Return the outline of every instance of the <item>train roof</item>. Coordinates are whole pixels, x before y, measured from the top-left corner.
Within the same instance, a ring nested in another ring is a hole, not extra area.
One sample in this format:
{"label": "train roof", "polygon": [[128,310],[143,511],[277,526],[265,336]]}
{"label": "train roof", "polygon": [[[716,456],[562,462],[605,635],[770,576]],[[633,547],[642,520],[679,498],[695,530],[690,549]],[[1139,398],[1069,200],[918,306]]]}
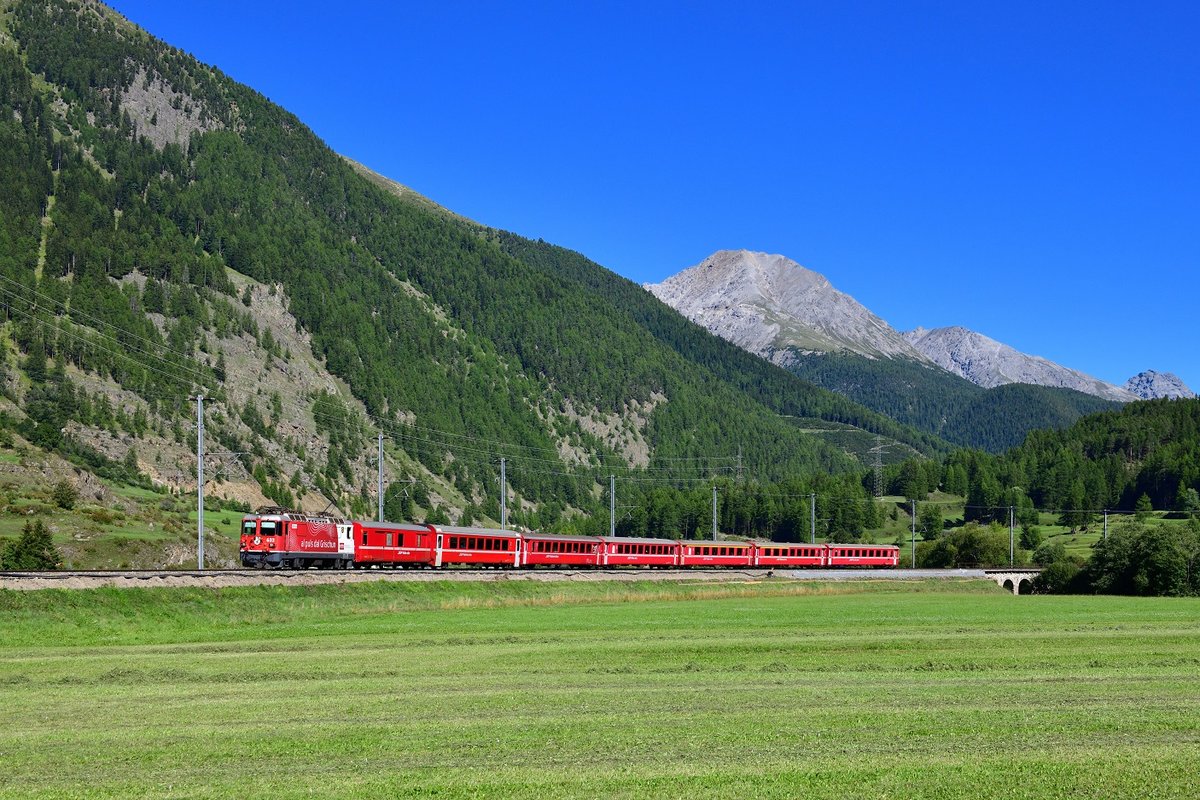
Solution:
{"label": "train roof", "polygon": [[420,523],[413,523],[407,522],[403,523],[381,522],[366,520],[355,520],[353,524],[376,529],[385,529],[410,531],[415,530],[426,532],[430,531],[431,526]]}
{"label": "train roof", "polygon": [[600,537],[581,535],[570,535],[532,532],[520,534],[527,540],[573,541],[596,542],[600,542],[604,540]]}
{"label": "train roof", "polygon": [[635,544],[674,545],[679,543],[678,540],[671,539],[651,538],[621,537],[596,537],[606,542],[625,544]]}
{"label": "train roof", "polygon": [[243,514],[243,520],[250,519],[257,519],[299,521],[322,523],[347,523],[351,521],[338,516],[321,514],[307,514],[302,512],[273,508],[267,508]]}
{"label": "train roof", "polygon": [[511,538],[517,538],[523,535],[519,532],[507,529],[498,528],[494,529],[489,528],[434,525],[427,526],[441,533],[459,535],[482,536],[499,536]]}

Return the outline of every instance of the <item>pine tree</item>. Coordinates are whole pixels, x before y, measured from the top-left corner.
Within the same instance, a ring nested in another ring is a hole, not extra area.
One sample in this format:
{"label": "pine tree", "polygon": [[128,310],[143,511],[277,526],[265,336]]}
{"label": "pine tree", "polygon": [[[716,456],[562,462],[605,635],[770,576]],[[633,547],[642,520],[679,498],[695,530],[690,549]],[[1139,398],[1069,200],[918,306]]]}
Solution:
{"label": "pine tree", "polygon": [[62,556],[53,544],[50,534],[41,518],[25,522],[21,536],[14,542],[8,544],[4,549],[0,561],[5,569],[32,571],[57,569],[61,563]]}

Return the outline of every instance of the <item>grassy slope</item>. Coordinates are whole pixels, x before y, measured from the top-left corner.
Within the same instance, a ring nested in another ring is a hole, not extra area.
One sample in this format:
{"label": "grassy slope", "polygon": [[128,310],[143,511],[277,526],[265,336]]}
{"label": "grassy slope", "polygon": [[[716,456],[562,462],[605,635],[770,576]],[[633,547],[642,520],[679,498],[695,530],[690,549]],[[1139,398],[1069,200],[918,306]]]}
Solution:
{"label": "grassy slope", "polygon": [[346,587],[0,593],[0,680],[6,700],[0,708],[0,796],[319,796],[722,797],[1189,797],[1199,760],[1196,600],[1010,597],[981,584],[905,588],[763,584],[735,587],[456,585],[418,586],[392,584]]}

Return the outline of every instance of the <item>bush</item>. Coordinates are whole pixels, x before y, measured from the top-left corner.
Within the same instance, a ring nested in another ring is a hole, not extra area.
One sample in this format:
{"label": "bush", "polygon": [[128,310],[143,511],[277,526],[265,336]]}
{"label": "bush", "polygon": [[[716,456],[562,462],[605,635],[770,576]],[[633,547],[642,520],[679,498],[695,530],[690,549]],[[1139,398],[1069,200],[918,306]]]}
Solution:
{"label": "bush", "polygon": [[1034,593],[1057,594],[1086,592],[1086,583],[1083,579],[1081,567],[1075,560],[1065,557],[1046,566],[1033,582]]}
{"label": "bush", "polygon": [[1034,564],[1045,566],[1067,559],[1067,554],[1064,546],[1059,542],[1047,542],[1037,547],[1033,554],[1032,559]]}
{"label": "bush", "polygon": [[[935,541],[919,543],[917,547],[918,566],[933,568],[991,566],[1007,565],[1009,561],[1009,536],[1007,530],[994,523],[985,527],[973,522],[946,533]],[[1016,561],[1020,564],[1024,554],[1018,552]]]}
{"label": "bush", "polygon": [[1042,534],[1040,528],[1035,525],[1023,525],[1021,529],[1020,540],[1020,544],[1023,549],[1032,551],[1036,551],[1042,543]]}
{"label": "bush", "polygon": [[1136,520],[1116,528],[1108,539],[1097,544],[1086,570],[1091,589],[1100,593],[1160,596],[1200,595],[1200,522],[1190,521],[1188,526],[1149,524]]}
{"label": "bush", "polygon": [[73,509],[78,499],[78,489],[68,480],[65,479],[55,484],[52,490],[52,498],[55,504],[60,508],[65,510],[69,510]]}

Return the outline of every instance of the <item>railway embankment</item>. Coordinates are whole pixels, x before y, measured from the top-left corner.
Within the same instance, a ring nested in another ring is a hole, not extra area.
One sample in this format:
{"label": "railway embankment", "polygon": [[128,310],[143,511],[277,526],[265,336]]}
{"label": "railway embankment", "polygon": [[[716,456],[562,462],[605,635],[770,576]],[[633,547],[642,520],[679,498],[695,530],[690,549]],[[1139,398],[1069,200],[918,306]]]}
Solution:
{"label": "railway embankment", "polygon": [[737,569],[690,570],[613,569],[607,570],[509,569],[381,570],[336,571],[332,570],[235,570],[177,571],[155,570],[139,571],[0,572],[0,589],[19,590],[59,589],[205,587],[214,588],[266,585],[298,586],[376,582],[424,582],[447,581],[482,582],[522,581],[545,582],[628,582],[648,580],[698,582],[752,582],[770,579],[809,581],[835,581],[978,580],[986,577],[983,570],[962,569],[948,570],[868,570],[846,569],[803,570]]}

